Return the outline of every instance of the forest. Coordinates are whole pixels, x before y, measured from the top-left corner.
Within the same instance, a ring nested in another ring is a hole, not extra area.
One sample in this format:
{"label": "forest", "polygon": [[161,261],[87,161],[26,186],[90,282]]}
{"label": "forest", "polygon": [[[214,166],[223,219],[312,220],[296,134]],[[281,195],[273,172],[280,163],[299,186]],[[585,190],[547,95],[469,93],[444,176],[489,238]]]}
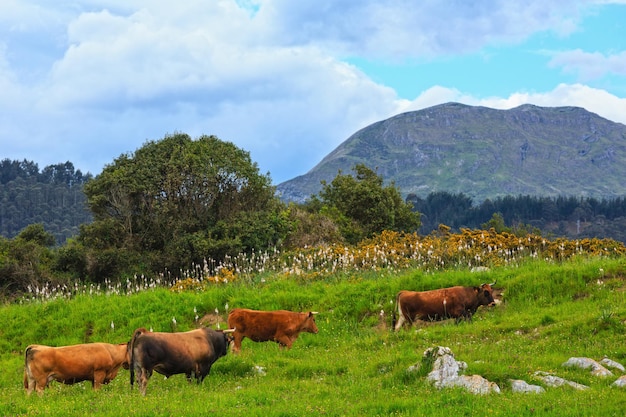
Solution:
{"label": "forest", "polygon": [[474,229],[494,226],[498,230],[514,231],[518,233],[531,232],[554,237],[566,237],[570,239],[589,238],[593,237],[614,239],[626,243],[626,198],[602,199],[567,196],[554,197],[521,195],[517,196],[507,196],[489,199],[475,205],[470,197],[463,194],[453,194],[445,192],[430,193],[426,198],[421,198],[413,194],[408,196],[406,201],[412,203],[415,210],[421,214],[421,226],[420,233],[427,234],[437,229],[440,224],[445,224],[457,232],[462,228]]}
{"label": "forest", "polygon": [[84,174],[70,162],[61,163],[47,166],[40,170],[37,163],[25,160],[21,161],[5,159],[0,162],[0,236],[11,238],[15,236],[28,225],[39,223],[43,224],[46,230],[53,235],[57,244],[63,244],[68,238],[77,235],[81,224],[90,222],[92,218],[85,204],[86,200],[83,190],[83,185],[93,177],[90,173]]}

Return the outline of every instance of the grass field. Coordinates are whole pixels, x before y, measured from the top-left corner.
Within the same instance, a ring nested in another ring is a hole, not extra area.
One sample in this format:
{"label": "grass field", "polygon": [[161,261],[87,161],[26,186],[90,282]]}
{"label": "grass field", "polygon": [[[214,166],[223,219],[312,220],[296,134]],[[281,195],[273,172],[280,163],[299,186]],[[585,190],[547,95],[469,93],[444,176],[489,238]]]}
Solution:
{"label": "grass field", "polygon": [[[602,380],[583,370],[564,368],[560,365],[572,356],[584,356],[599,360],[606,356],[626,365],[626,259],[578,257],[563,263],[532,260],[517,266],[505,266],[478,273],[460,270],[427,273],[417,270],[348,273],[309,280],[268,275],[258,282],[216,284],[204,290],[177,293],[161,287],[129,295],[83,295],[67,299],[0,306],[0,416],[137,415],[299,416],[303,415],[356,416],[480,416],[556,415],[561,416],[624,416],[626,408],[626,390],[610,386],[620,374]],[[303,333],[290,350],[281,350],[276,343],[255,343],[245,339],[241,354],[220,358],[202,385],[188,384],[183,374],[166,379],[156,373],[150,380],[145,398],[129,385],[129,372],[122,369],[116,379],[95,393],[88,382],[70,386],[53,383],[43,396],[27,396],[22,385],[24,348],[31,343],[61,345],[100,341],[119,343],[128,341],[135,327],[144,327],[159,331],[183,331],[196,327],[195,315],[212,314],[225,329],[226,305],[268,310],[282,308],[298,311],[317,310],[318,335]],[[492,309],[479,309],[472,322],[427,323],[395,333],[390,330],[393,297],[401,289],[437,288],[454,285],[476,285],[497,280],[496,288],[503,290],[503,303]],[[499,384],[502,393],[476,396],[459,389],[437,390],[420,374],[406,370],[420,361],[425,349],[438,345],[450,347],[458,360],[468,362],[467,374],[479,374]],[[581,392],[567,387],[548,388],[544,394],[513,394],[508,380],[514,378],[541,385],[532,375],[540,369],[591,387]]]}

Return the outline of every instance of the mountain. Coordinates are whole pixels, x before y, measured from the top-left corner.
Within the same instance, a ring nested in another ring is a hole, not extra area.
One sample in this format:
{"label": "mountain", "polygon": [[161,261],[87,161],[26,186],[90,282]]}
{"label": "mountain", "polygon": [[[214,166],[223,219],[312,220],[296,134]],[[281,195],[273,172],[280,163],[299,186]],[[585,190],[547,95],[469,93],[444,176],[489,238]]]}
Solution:
{"label": "mountain", "polygon": [[404,197],[412,193],[422,198],[433,192],[464,193],[476,202],[507,195],[563,196],[609,198],[626,195],[626,125],[610,121],[582,108],[574,107],[542,107],[526,104],[510,110],[501,110],[455,103],[448,103],[417,111],[403,113],[368,126],[353,134],[307,173],[278,185],[277,190],[283,200],[300,202],[321,190],[320,180],[330,182],[340,170],[347,175],[357,163],[362,163],[375,170],[387,182],[393,181]]}

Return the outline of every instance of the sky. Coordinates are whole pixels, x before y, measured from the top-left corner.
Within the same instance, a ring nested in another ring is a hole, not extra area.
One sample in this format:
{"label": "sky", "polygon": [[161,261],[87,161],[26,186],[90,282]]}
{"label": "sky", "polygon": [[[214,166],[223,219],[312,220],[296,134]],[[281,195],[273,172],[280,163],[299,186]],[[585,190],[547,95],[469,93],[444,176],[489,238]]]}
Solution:
{"label": "sky", "polygon": [[183,0],[176,2],[161,0],[1,0],[0,5],[0,159],[35,161],[40,167],[70,161],[79,170],[97,175],[122,154],[131,154],[147,142],[180,132],[191,136],[214,135],[249,152],[262,174],[269,174],[274,185],[306,173],[352,134],[364,127],[397,114],[449,102],[508,109],[528,103],[540,106],[579,106],[615,122],[626,124],[626,0]]}

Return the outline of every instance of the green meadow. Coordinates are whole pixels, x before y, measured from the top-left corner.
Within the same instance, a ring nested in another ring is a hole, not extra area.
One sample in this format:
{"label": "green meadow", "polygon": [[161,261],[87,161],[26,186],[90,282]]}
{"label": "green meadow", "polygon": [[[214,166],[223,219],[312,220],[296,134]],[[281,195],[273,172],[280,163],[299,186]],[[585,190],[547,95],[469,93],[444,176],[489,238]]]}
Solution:
{"label": "green meadow", "polygon": [[[269,272],[253,280],[216,283],[179,292],[159,287],[129,294],[96,294],[1,305],[0,309],[0,416],[69,416],[73,415],[132,416],[289,416],[312,415],[339,416],[623,416],[626,411],[626,389],[610,386],[622,373],[604,379],[591,376],[589,371],[561,367],[569,357],[609,358],[626,365],[626,258],[576,256],[564,262],[532,260],[479,272],[458,268],[427,273],[420,269],[340,272],[332,275],[301,278]],[[302,333],[291,350],[281,350],[276,343],[256,343],[245,339],[239,356],[230,354],[216,361],[210,374],[201,385],[187,382],[183,374],[166,379],[155,373],[149,381],[145,398],[129,384],[129,371],[121,369],[117,379],[95,392],[87,382],[69,386],[53,382],[43,395],[27,396],[23,387],[23,351],[30,344],[64,345],[101,341],[113,343],[127,342],[135,328],[144,327],[159,331],[185,331],[196,327],[200,318],[209,314],[213,327],[226,328],[227,310],[237,307],[317,312],[318,334]],[[480,308],[471,322],[422,323],[395,333],[390,329],[394,295],[401,289],[437,288],[455,285],[474,285],[496,281],[503,302],[494,308]],[[424,372],[409,372],[407,368],[420,362],[424,351],[432,346],[448,346],[457,359],[468,363],[467,375],[479,374],[499,385],[501,394],[474,395],[460,389],[437,390],[426,380]],[[581,392],[568,387],[547,388],[544,394],[513,393],[509,381],[515,378],[543,386],[532,374],[541,370],[590,386]]]}

